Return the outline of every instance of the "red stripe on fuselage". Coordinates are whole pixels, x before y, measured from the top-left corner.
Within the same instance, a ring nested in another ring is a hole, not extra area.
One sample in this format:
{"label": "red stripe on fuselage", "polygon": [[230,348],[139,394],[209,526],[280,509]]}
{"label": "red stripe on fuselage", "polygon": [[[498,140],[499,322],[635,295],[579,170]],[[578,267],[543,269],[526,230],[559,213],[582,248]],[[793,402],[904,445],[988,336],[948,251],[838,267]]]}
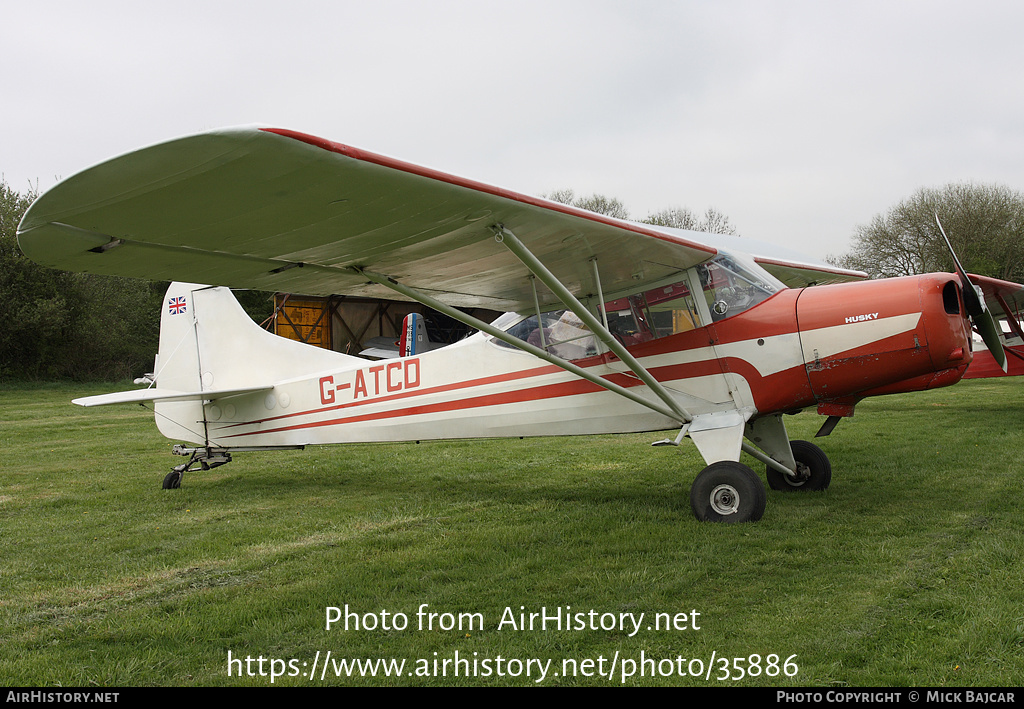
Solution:
{"label": "red stripe on fuselage", "polygon": [[481,386],[554,373],[564,370],[554,365],[549,365],[516,372],[432,387],[405,392],[388,396],[370,398],[337,405],[308,410],[228,425],[223,427],[218,430],[263,423],[306,415],[322,413],[370,404],[390,402],[407,398]]}
{"label": "red stripe on fuselage", "polygon": [[[505,404],[516,403],[605,391],[603,388],[586,380],[579,380],[535,387],[497,394],[493,394],[409,407],[404,409],[391,410],[320,421],[223,436],[229,438],[281,432],[383,419],[394,418],[423,414],[428,414]],[[605,379],[622,379],[619,384],[626,386],[638,384],[637,380],[624,375],[613,375]]]}

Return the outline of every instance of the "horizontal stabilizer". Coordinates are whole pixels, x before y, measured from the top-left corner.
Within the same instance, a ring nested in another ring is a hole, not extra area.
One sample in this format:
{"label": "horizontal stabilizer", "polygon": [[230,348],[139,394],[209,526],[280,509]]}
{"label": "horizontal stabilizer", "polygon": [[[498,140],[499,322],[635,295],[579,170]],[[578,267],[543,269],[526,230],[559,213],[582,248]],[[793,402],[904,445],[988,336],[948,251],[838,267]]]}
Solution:
{"label": "horizontal stabilizer", "polygon": [[399,356],[397,348],[384,348],[372,347],[362,350],[359,354],[360,356],[369,358],[386,359],[396,358]]}
{"label": "horizontal stabilizer", "polygon": [[74,399],[72,403],[86,407],[130,403],[140,403],[148,401],[204,401],[231,397],[251,393],[272,390],[273,385],[259,387],[188,392],[165,389],[152,388],[120,392]]}

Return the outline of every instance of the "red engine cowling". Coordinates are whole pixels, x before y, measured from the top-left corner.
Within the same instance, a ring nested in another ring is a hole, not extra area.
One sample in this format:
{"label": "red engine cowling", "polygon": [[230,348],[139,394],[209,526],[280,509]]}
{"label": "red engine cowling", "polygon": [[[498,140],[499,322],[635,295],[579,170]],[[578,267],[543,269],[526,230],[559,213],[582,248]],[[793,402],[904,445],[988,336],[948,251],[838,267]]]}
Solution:
{"label": "red engine cowling", "polygon": [[797,319],[808,379],[815,398],[819,403],[851,404],[867,396],[923,390],[952,384],[959,381],[971,360],[971,339],[958,280],[952,274],[935,274],[807,288],[800,293],[797,303]]}

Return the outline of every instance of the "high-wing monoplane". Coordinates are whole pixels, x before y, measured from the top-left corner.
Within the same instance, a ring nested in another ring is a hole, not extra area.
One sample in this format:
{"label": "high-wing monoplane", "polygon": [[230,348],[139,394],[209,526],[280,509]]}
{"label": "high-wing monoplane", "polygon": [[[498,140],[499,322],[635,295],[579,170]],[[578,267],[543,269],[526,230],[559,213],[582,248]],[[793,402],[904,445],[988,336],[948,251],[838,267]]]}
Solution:
{"label": "high-wing monoplane", "polygon": [[[164,487],[178,487],[184,472],[224,464],[238,451],[348,442],[556,435],[679,430],[665,445],[692,439],[707,465],[691,485],[691,506],[698,520],[729,521],[759,520],[766,505],[766,485],[740,458],[743,451],[762,462],[773,490],[822,490],[831,483],[831,464],[820,447],[788,438],[783,416],[812,406],[826,418],[819,435],[825,435],[865,397],[944,386],[960,380],[972,358],[970,319],[991,319],[963,274],[934,274],[879,281],[746,241],[627,222],[510,191],[287,130],[248,127],[209,132],[142,149],[97,165],[59,183],[36,201],[19,226],[19,243],[30,259],[54,268],[173,281],[165,299],[153,385],[144,389],[76,400],[82,406],[151,401],[159,429],[188,460],[165,477]],[[472,326],[477,332],[452,346],[377,361],[319,349],[274,336],[255,325],[239,307],[228,287],[319,295],[342,294],[416,301]],[[508,312],[489,324],[465,314],[461,307],[481,307]]]}

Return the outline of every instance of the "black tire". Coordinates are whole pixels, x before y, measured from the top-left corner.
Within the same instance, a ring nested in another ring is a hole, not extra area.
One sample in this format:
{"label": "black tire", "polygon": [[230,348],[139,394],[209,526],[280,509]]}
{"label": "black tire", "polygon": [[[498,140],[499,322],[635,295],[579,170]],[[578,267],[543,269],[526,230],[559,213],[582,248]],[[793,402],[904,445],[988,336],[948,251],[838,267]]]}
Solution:
{"label": "black tire", "polygon": [[696,518],[701,521],[733,523],[758,521],[762,516],[766,505],[766,489],[760,478],[747,466],[735,461],[719,461],[708,466],[698,475],[691,487],[690,498],[692,510]]}
{"label": "black tire", "polygon": [[172,471],[165,476],[162,485],[163,489],[176,489],[180,488],[182,477],[182,473],[178,471]]}
{"label": "black tire", "polygon": [[801,440],[793,440],[790,445],[797,464],[797,470],[803,478],[798,481],[792,479],[771,467],[766,466],[766,475],[768,483],[772,490],[791,491],[818,491],[827,489],[830,484],[832,475],[830,461],[824,452],[817,446],[809,442]]}

